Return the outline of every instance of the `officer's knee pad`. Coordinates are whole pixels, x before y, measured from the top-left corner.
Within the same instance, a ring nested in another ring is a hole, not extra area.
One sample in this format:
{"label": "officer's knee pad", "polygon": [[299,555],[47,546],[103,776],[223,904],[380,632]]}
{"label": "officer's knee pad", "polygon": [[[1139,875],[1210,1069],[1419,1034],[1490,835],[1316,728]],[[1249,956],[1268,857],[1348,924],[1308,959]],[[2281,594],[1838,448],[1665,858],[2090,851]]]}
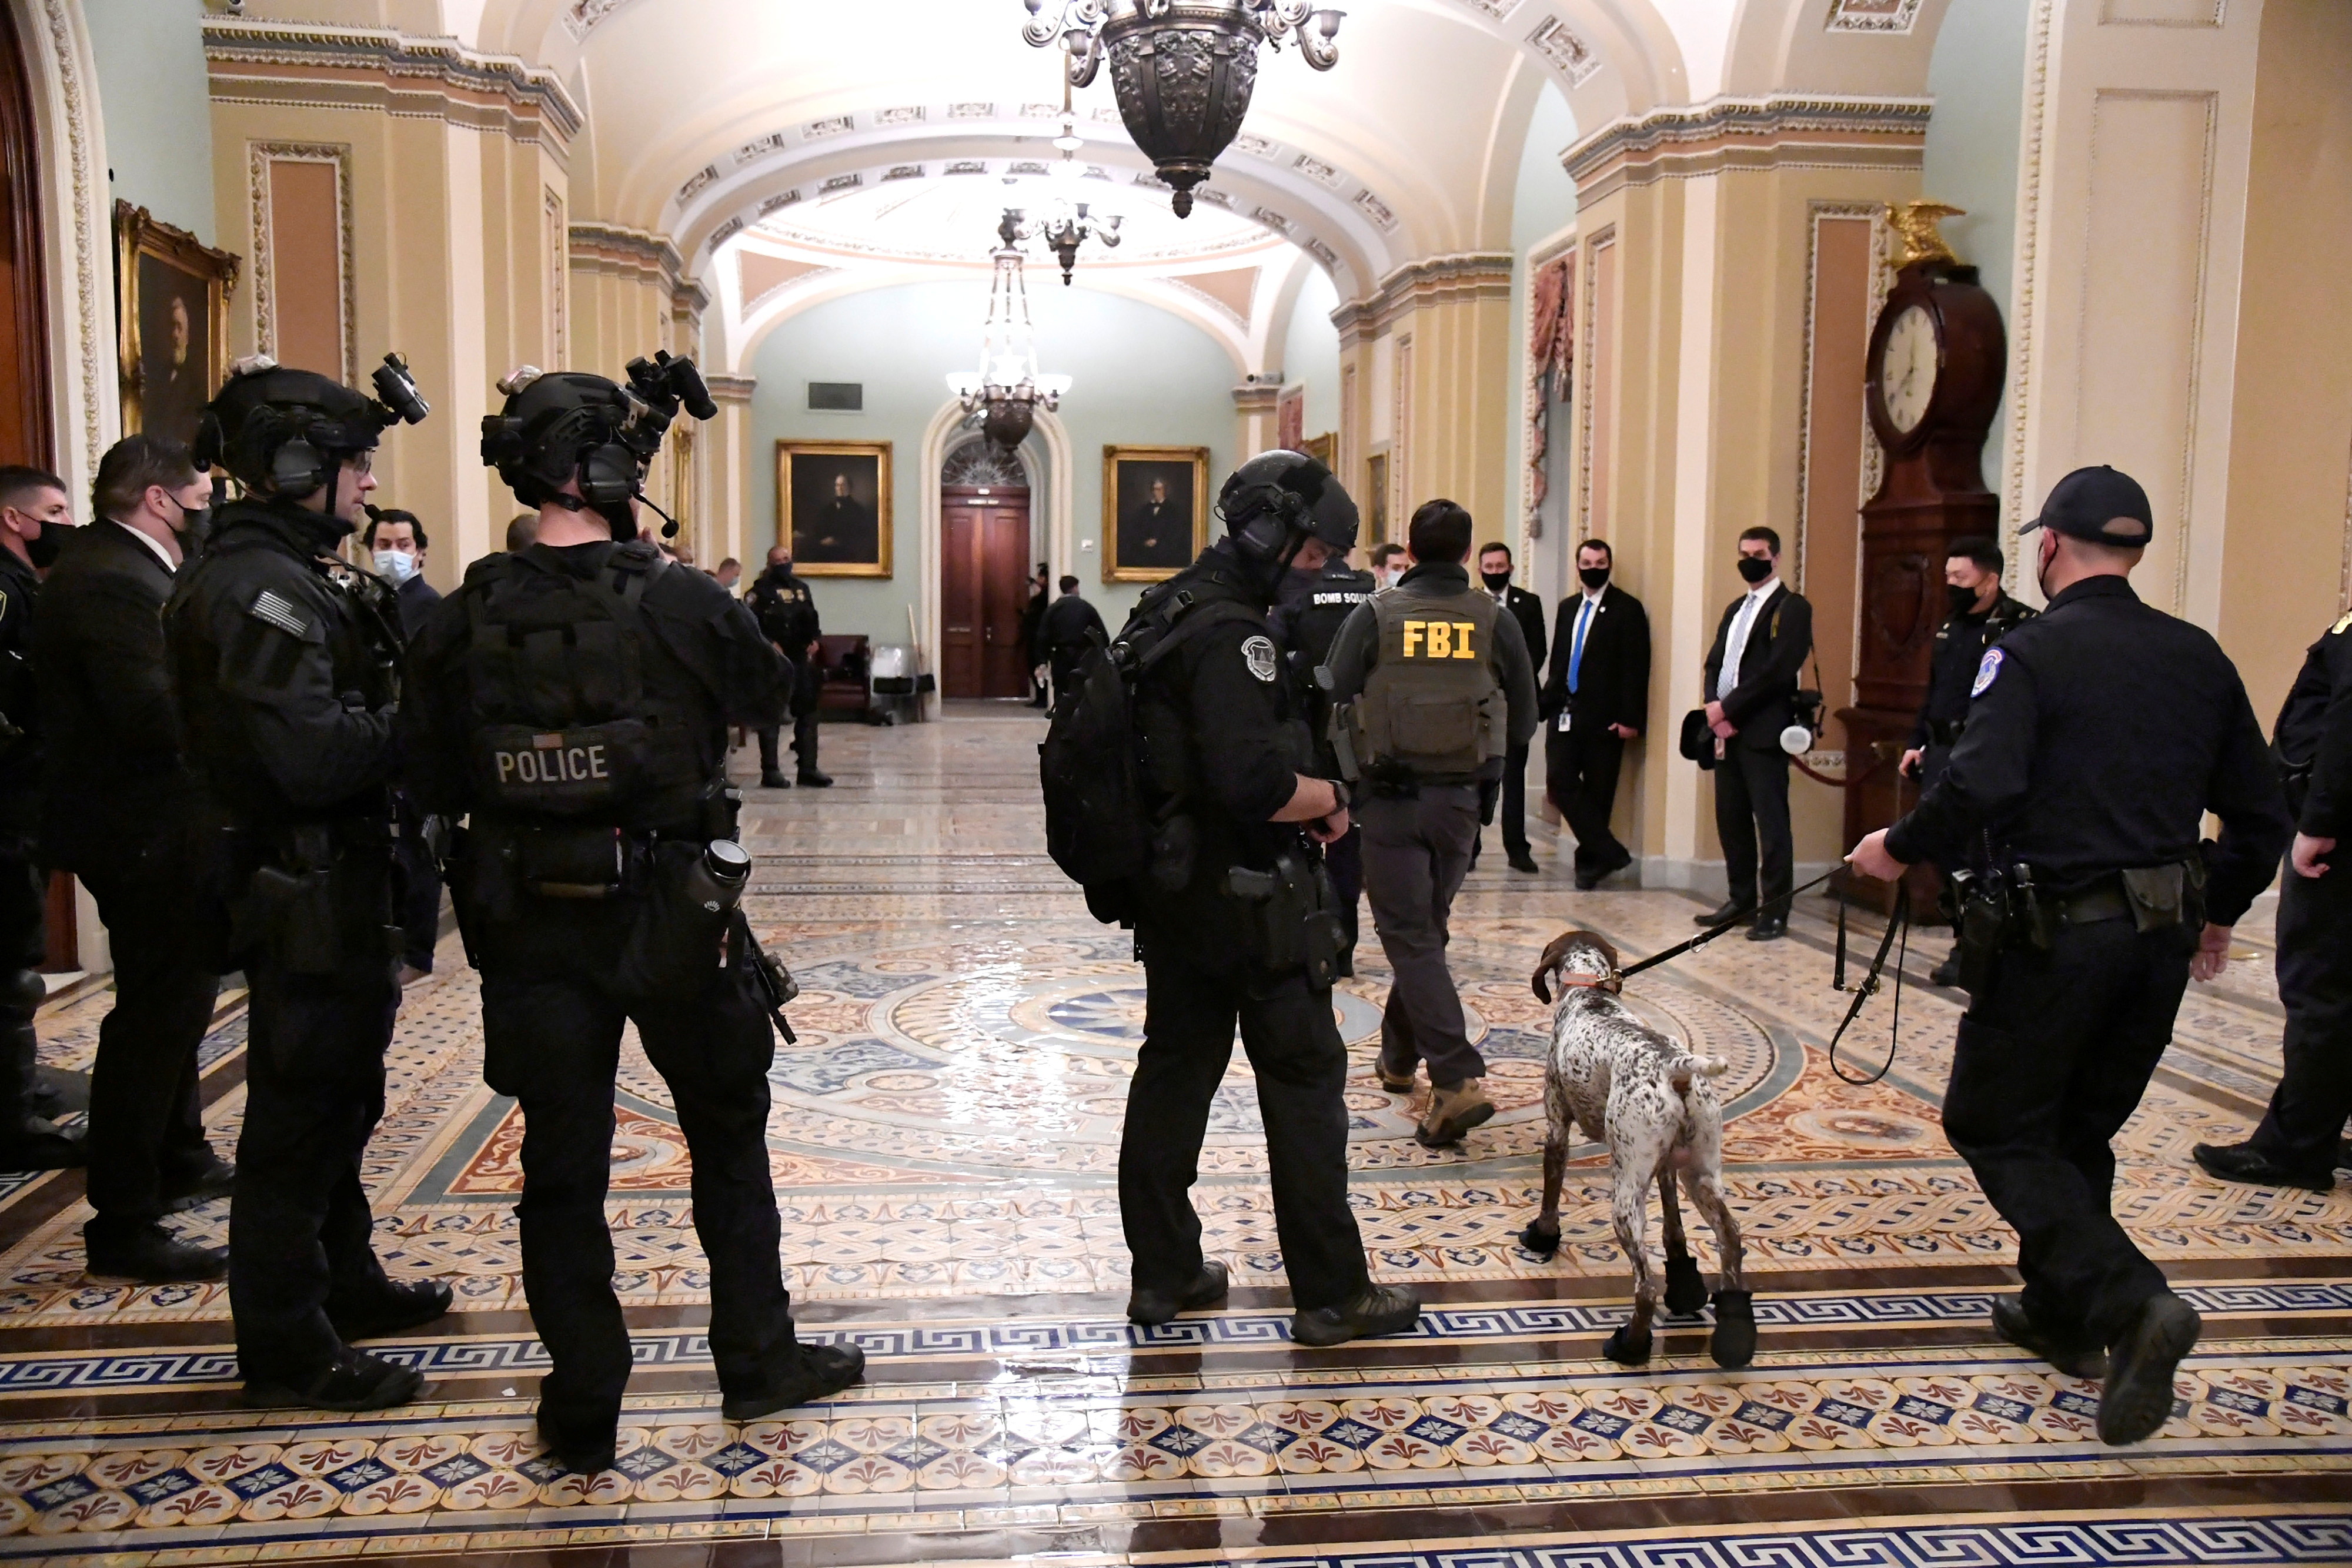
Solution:
{"label": "officer's knee pad", "polygon": [[15,1021],[30,1019],[47,998],[47,987],[42,976],[33,969],[25,968],[13,971],[0,971],[0,1019]]}

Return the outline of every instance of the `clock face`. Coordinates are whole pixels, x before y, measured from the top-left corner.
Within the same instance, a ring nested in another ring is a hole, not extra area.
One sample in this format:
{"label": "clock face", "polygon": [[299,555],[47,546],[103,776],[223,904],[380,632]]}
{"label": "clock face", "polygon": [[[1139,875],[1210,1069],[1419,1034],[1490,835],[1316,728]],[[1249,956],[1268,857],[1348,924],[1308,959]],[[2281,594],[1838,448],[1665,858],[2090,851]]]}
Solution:
{"label": "clock face", "polygon": [[1882,394],[1890,422],[1897,432],[1907,434],[1919,426],[1932,398],[1937,379],[1939,350],[1933,321],[1926,308],[1914,304],[1898,315],[1886,340],[1878,374]]}

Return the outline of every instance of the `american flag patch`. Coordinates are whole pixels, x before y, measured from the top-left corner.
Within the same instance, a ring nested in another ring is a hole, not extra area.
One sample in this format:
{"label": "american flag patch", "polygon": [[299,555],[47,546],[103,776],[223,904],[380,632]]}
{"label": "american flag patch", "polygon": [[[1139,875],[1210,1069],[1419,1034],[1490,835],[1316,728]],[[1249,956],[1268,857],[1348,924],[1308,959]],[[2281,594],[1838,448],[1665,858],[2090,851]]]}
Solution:
{"label": "american flag patch", "polygon": [[307,620],[295,605],[272,591],[264,589],[249,608],[253,615],[297,637],[306,637],[309,630]]}

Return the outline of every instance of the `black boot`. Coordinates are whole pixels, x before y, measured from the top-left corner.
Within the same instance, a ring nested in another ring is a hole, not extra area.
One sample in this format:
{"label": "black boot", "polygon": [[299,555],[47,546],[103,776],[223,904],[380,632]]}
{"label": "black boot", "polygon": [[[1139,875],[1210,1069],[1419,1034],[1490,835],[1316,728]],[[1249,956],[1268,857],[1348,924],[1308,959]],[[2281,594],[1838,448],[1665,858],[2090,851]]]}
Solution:
{"label": "black boot", "polygon": [[111,1225],[100,1217],[85,1224],[86,1271],[93,1276],[132,1279],[147,1284],[219,1280],[227,1274],[227,1250],[183,1242],[155,1222],[127,1226]]}
{"label": "black boot", "polygon": [[1694,924],[1702,926],[1712,926],[1752,918],[1754,912],[1754,906],[1741,904],[1734,901],[1728,900],[1709,912],[1693,917]]}
{"label": "black boot", "polygon": [[1706,1305],[1708,1295],[1702,1273],[1695,1259],[1685,1253],[1671,1254],[1665,1260],[1666,1281],[1664,1295],[1664,1305],[1669,1317],[1689,1317],[1696,1314]]}
{"label": "black boot", "polygon": [[315,1374],[301,1379],[247,1378],[244,1391],[245,1404],[255,1406],[293,1406],[346,1412],[393,1408],[411,1403],[423,1392],[425,1382],[422,1373],[346,1346],[336,1361]]}
{"label": "black boot", "polygon": [[432,1322],[447,1314],[454,1298],[449,1284],[436,1279],[398,1283],[386,1281],[382,1295],[365,1301],[347,1304],[331,1300],[326,1308],[327,1316],[339,1335],[347,1343],[385,1336]]}
{"label": "black boot", "polygon": [[1132,1290],[1126,1312],[1129,1321],[1141,1326],[1155,1327],[1173,1320],[1181,1312],[1203,1308],[1224,1299],[1230,1291],[1227,1267],[1217,1260],[1205,1260],[1197,1277],[1179,1293],[1137,1288]]}
{"label": "black boot", "polygon": [[14,1172],[80,1167],[88,1163],[81,1135],[62,1130],[37,1112],[37,1042],[31,1019],[43,983],[36,973],[20,970],[9,990],[7,1009],[0,1018],[0,1169]]}
{"label": "black boot", "polygon": [[2221,1180],[2268,1187],[2286,1187],[2322,1193],[2331,1192],[2335,1184],[2334,1169],[2300,1171],[2283,1166],[2257,1151],[2250,1142],[2229,1145],[2195,1145],[2191,1155],[2203,1171]]}
{"label": "black boot", "polygon": [[1328,1347],[1361,1338],[1409,1333],[1418,1325],[1421,1306],[1417,1296],[1408,1290],[1368,1285],[1362,1294],[1342,1306],[1307,1310],[1295,1312],[1292,1326],[1294,1343],[1313,1347]]}
{"label": "black boot", "polygon": [[2110,1346],[2110,1364],[2097,1415],[2097,1428],[2103,1444],[2126,1447],[2154,1436],[2172,1416],[2175,1375],[2179,1363],[2193,1348],[2201,1331],[2201,1319],[2187,1303],[2168,1291],[2148,1298],[2132,1322]]}
{"label": "black boot", "polygon": [[822,1400],[857,1383],[862,1378],[866,1358],[862,1349],[855,1345],[802,1344],[797,1347],[797,1364],[774,1382],[767,1392],[755,1396],[722,1399],[722,1416],[731,1422],[754,1420],[782,1409]]}
{"label": "black boot", "polygon": [[1709,1354],[1717,1365],[1729,1370],[1748,1366],[1756,1351],[1757,1334],[1751,1291],[1721,1290],[1714,1297],[1716,1325],[1710,1339]]}
{"label": "black boot", "polygon": [[2060,1333],[2042,1327],[2027,1313],[2020,1297],[2006,1296],[1994,1299],[1990,1311],[1991,1326],[1999,1339],[2032,1353],[2063,1374],[2093,1381],[2104,1381],[2110,1368],[2106,1350],[2086,1333]]}
{"label": "black boot", "polygon": [[184,1212],[214,1198],[229,1197],[233,1192],[236,1176],[235,1165],[208,1152],[206,1164],[197,1171],[165,1181],[163,1192],[167,1212]]}

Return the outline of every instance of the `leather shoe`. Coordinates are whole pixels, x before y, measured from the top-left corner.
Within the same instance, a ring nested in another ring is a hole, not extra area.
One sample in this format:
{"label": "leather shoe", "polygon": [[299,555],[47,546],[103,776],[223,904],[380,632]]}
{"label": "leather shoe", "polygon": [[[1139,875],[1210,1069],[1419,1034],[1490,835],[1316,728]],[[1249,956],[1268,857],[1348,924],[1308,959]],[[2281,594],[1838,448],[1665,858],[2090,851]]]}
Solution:
{"label": "leather shoe", "polygon": [[1507,862],[1511,869],[1526,873],[1538,873],[1541,868],[1529,852],[1521,852],[1508,855]]}
{"label": "leather shoe", "polygon": [[1787,924],[1785,918],[1758,917],[1746,934],[1746,939],[1755,943],[1781,939],[1787,936]]}
{"label": "leather shoe", "polygon": [[1710,912],[1694,916],[1693,924],[1702,926],[1711,926],[1745,920],[1753,917],[1754,907],[1727,901]]}
{"label": "leather shoe", "polygon": [[1574,874],[1573,884],[1577,891],[1582,892],[1594,890],[1602,879],[1601,874],[1579,871]]}
{"label": "leather shoe", "polygon": [[227,1250],[182,1242],[155,1222],[123,1231],[93,1235],[91,1226],[85,1225],[86,1272],[93,1276],[128,1278],[148,1284],[220,1280],[227,1274]]}
{"label": "leather shoe", "polygon": [[761,776],[760,787],[766,789],[787,789],[793,787],[791,779],[780,771],[764,771]]}
{"label": "leather shoe", "polygon": [[759,1396],[724,1398],[721,1406],[723,1418],[734,1422],[755,1420],[779,1410],[824,1399],[861,1381],[866,1360],[863,1349],[854,1344],[802,1343],[794,1369],[781,1379],[771,1392]]}
{"label": "leather shoe", "polygon": [[76,1168],[88,1165],[88,1155],[82,1134],[58,1128],[45,1117],[26,1113],[0,1138],[0,1171],[19,1172]]}
{"label": "leather shoe", "polygon": [[247,1378],[243,1401],[252,1406],[295,1406],[346,1412],[391,1408],[412,1403],[425,1388],[425,1377],[415,1370],[346,1346],[341,1355],[324,1370],[301,1381]]}
{"label": "leather shoe", "polygon": [[1960,982],[1961,973],[1958,950],[1956,950],[1931,971],[1928,977],[1931,984],[1947,988],[1958,988]]}
{"label": "leather shoe", "polygon": [[2184,1301],[2166,1291],[2149,1298],[2110,1348],[2110,1370],[2104,1385],[2096,1424],[2102,1442],[2109,1446],[2133,1445],[2155,1435],[2171,1416],[2175,1399],[2174,1379],[2179,1363],[2194,1346],[2201,1331],[2201,1319]]}
{"label": "leather shoe", "polygon": [[2335,1185],[2334,1170],[2298,1172],[2280,1165],[2256,1151],[2250,1142],[2229,1145],[2196,1145],[2191,1156],[2206,1173],[2224,1181],[2270,1187],[2287,1187],[2320,1193],[2331,1192]]}
{"label": "leather shoe", "polygon": [[453,1301],[451,1286],[438,1279],[399,1282],[388,1282],[379,1298],[353,1308],[331,1301],[326,1308],[327,1316],[340,1337],[348,1343],[396,1333],[431,1322],[447,1314]]}
{"label": "leather shoe", "polygon": [[2088,1380],[2104,1381],[2110,1368],[2106,1350],[2086,1334],[2077,1337],[2045,1332],[2030,1318],[2019,1297],[1996,1297],[1990,1310],[1991,1326],[1996,1336],[2004,1342],[2032,1353],[2063,1374]]}
{"label": "leather shoe", "polygon": [[806,768],[800,769],[796,777],[796,785],[806,788],[829,788],[835,782],[831,777],[814,768]]}
{"label": "leather shoe", "polygon": [[1402,1072],[1397,1072],[1376,1060],[1375,1074],[1382,1088],[1391,1093],[1408,1094],[1412,1092],[1416,1082],[1414,1067],[1409,1067]]}
{"label": "leather shoe", "polygon": [[547,1455],[563,1467],[568,1474],[594,1475],[614,1468],[617,1458],[617,1433],[609,1433],[601,1437],[570,1437],[551,1429],[542,1415],[538,1426],[538,1433]]}
{"label": "leather shoe", "polygon": [[1138,1287],[1131,1291],[1126,1312],[1129,1321],[1140,1326],[1154,1327],[1171,1322],[1183,1311],[1203,1308],[1226,1298],[1230,1288],[1227,1267],[1217,1260],[1204,1260],[1200,1273],[1180,1294]]}
{"label": "leather shoe", "polygon": [[205,1166],[194,1176],[172,1180],[165,1185],[163,1195],[167,1212],[184,1212],[213,1198],[231,1196],[235,1184],[236,1167],[233,1163],[210,1155]]}
{"label": "leather shoe", "polygon": [[1368,1285],[1362,1294],[1342,1306],[1298,1311],[1292,1320],[1292,1337],[1295,1343],[1318,1348],[1333,1346],[1357,1339],[1407,1333],[1417,1327],[1421,1303],[1412,1292],[1400,1288]]}
{"label": "leather shoe", "polygon": [[1478,1079],[1468,1079],[1451,1086],[1433,1086],[1428,1111],[1413,1135],[1423,1147],[1438,1148],[1455,1145],[1469,1131],[1494,1118],[1496,1109]]}

